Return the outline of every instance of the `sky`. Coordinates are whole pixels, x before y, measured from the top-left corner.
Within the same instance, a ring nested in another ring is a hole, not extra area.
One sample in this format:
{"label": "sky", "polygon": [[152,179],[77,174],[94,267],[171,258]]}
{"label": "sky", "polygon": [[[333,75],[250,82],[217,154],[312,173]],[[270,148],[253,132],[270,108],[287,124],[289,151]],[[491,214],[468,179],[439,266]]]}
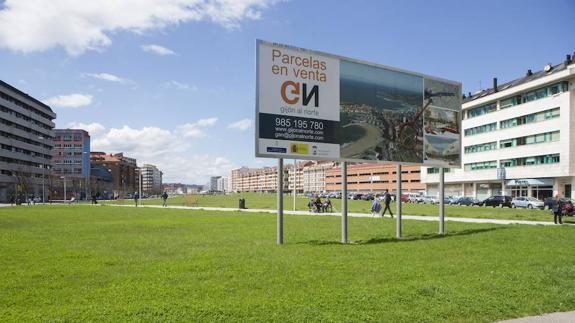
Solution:
{"label": "sky", "polygon": [[90,131],[93,151],[122,152],[142,163],[155,163],[164,173],[164,182],[205,183],[209,176],[227,175],[230,169],[242,166],[257,167],[276,164],[275,160],[254,158],[255,72],[255,39],[261,39],[345,56],[461,82],[465,93],[490,87],[494,76],[499,78],[499,84],[523,76],[528,69],[541,70],[546,63],[562,63],[566,54],[575,52],[575,0],[546,0],[468,1],[456,0],[386,1],[340,0],[336,1],[218,0],[105,0],[98,1],[58,0],[0,0],[0,79],[50,105],[57,114],[57,128],[80,127]]}

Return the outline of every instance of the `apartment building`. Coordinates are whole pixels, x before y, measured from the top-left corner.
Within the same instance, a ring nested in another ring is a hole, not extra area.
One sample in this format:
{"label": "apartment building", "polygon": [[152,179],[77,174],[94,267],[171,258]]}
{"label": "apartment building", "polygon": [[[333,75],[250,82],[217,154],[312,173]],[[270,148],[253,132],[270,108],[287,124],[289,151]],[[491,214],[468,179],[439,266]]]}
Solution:
{"label": "apartment building", "polygon": [[222,176],[217,179],[216,188],[216,190],[220,192],[228,192],[228,177],[224,176]]}
{"label": "apartment building", "polygon": [[311,161],[303,165],[303,192],[307,193],[309,192],[313,193],[326,192],[326,172],[336,166],[336,163],[331,161]]}
{"label": "apartment building", "polygon": [[54,134],[53,129],[55,125],[53,121],[57,116],[50,107],[7,83],[0,81],[0,202],[8,202],[13,198],[24,199],[28,196],[43,197],[47,198],[49,190],[46,178],[49,174],[52,163],[52,153]]}
{"label": "apartment building", "polygon": [[[349,192],[367,193],[380,193],[386,190],[392,191],[396,191],[397,179],[396,165],[392,164],[379,164],[373,163],[371,164],[356,164],[348,165],[347,170],[347,186]],[[402,166],[402,192],[419,192],[425,190],[425,185],[420,182],[420,166]],[[325,191],[330,192],[340,192],[342,188],[341,168],[339,166],[327,170],[325,174]]]}
{"label": "apartment building", "polygon": [[113,180],[112,190],[115,197],[126,198],[130,197],[138,190],[138,186],[136,170],[137,166],[136,159],[124,156],[123,153],[109,154],[102,152],[90,152],[90,158],[92,165],[101,165],[107,169],[112,176]]}
{"label": "apartment building", "polygon": [[[479,199],[502,193],[513,196],[531,196],[540,199],[558,194],[568,197],[575,197],[575,64],[571,55],[567,55],[563,63],[556,65],[547,65],[540,71],[535,73],[530,70],[522,77],[499,86],[495,78],[493,87],[464,98],[462,127],[463,131],[462,144],[462,168],[445,170],[446,195],[475,197]],[[438,194],[439,169],[422,167],[422,180],[429,194]],[[497,176],[498,172],[505,177]]]}
{"label": "apartment building", "polygon": [[[69,192],[82,199],[89,195],[90,157],[90,137],[87,131],[80,129],[54,129],[54,136],[53,163],[52,173],[56,178],[67,181]],[[53,191],[52,198],[63,198],[63,192],[59,184],[57,189]]]}
{"label": "apartment building", "polygon": [[150,164],[144,164],[139,170],[141,174],[142,186],[142,193],[147,196],[154,195],[158,195],[162,193],[162,177],[163,173],[154,165]]}
{"label": "apartment building", "polygon": [[[230,186],[233,192],[277,192],[277,167],[250,168],[242,167],[231,171],[229,178],[231,182]],[[284,190],[288,191],[288,171],[284,167]]]}

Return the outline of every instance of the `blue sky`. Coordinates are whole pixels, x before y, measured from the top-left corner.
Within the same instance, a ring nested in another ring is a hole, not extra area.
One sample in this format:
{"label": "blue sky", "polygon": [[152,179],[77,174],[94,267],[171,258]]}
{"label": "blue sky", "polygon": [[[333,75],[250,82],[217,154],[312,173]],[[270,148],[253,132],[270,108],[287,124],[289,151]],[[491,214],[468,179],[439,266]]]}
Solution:
{"label": "blue sky", "polygon": [[254,158],[255,39],[259,38],[392,66],[462,82],[465,93],[490,86],[492,77],[498,77],[500,84],[523,75],[527,69],[540,70],[545,64],[562,62],[566,53],[574,53],[575,2],[571,0],[527,1],[350,1],[189,0],[188,7],[180,7],[177,0],[107,0],[99,2],[64,0],[43,0],[0,1],[0,78],[37,98],[50,103],[58,114],[57,127],[87,125],[92,131],[94,148],[115,152],[123,151],[143,162],[156,163],[164,172],[166,181],[204,183],[209,175],[226,175],[230,168],[244,165],[254,167],[276,163],[272,161]]}

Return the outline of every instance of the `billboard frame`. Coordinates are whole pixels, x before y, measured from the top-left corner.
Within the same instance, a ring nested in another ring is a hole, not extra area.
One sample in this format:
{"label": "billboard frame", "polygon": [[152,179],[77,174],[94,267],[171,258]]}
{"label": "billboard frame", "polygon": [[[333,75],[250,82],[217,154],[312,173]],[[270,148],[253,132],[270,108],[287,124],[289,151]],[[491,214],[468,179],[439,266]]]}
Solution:
{"label": "billboard frame", "polygon": [[[331,157],[308,156],[304,155],[295,156],[288,154],[268,153],[270,154],[260,154],[259,149],[259,130],[260,126],[259,119],[260,112],[259,93],[260,82],[259,77],[260,68],[259,64],[260,58],[260,46],[263,45],[278,47],[305,53],[308,54],[324,56],[334,59],[347,61],[368,66],[406,74],[423,78],[422,87],[422,94],[425,89],[425,80],[428,79],[445,83],[462,88],[462,83],[442,78],[376,63],[366,61],[320,51],[293,46],[275,42],[271,42],[260,39],[256,39],[256,77],[255,100],[256,105],[255,114],[255,138],[254,142],[255,150],[255,157],[260,158],[275,158],[290,159],[295,158],[305,160],[321,160],[354,163],[367,163],[388,164],[411,165],[415,166],[432,167],[461,168],[462,159],[458,165],[430,164],[421,163],[405,162],[382,160],[369,160],[349,158],[339,158],[335,160]],[[456,110],[446,109],[458,113],[458,125],[460,125],[459,134],[459,151],[460,157],[462,150],[462,131],[461,127],[462,119],[462,109]],[[458,99],[461,103],[462,98],[458,95]]]}

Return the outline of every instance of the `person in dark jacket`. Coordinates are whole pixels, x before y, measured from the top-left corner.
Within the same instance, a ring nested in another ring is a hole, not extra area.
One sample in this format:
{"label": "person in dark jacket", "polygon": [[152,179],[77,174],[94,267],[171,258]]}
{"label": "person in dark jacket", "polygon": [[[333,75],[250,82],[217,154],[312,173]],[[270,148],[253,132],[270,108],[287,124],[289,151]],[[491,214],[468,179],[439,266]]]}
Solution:
{"label": "person in dark jacket", "polygon": [[391,195],[388,190],[386,190],[384,198],[384,206],[385,206],[382,213],[382,217],[384,217],[385,214],[388,209],[391,217],[392,218],[393,218],[393,214],[390,207],[390,202],[391,204],[392,199]]}
{"label": "person in dark jacket", "polygon": [[166,191],[164,191],[162,195],[161,195],[163,203],[162,202],[162,207],[167,207],[167,203],[168,195]]}
{"label": "person in dark jacket", "polygon": [[556,195],[554,200],[553,202],[552,209],[554,217],[554,223],[557,224],[563,224],[562,219],[562,214],[564,202],[561,199],[559,195]]}

